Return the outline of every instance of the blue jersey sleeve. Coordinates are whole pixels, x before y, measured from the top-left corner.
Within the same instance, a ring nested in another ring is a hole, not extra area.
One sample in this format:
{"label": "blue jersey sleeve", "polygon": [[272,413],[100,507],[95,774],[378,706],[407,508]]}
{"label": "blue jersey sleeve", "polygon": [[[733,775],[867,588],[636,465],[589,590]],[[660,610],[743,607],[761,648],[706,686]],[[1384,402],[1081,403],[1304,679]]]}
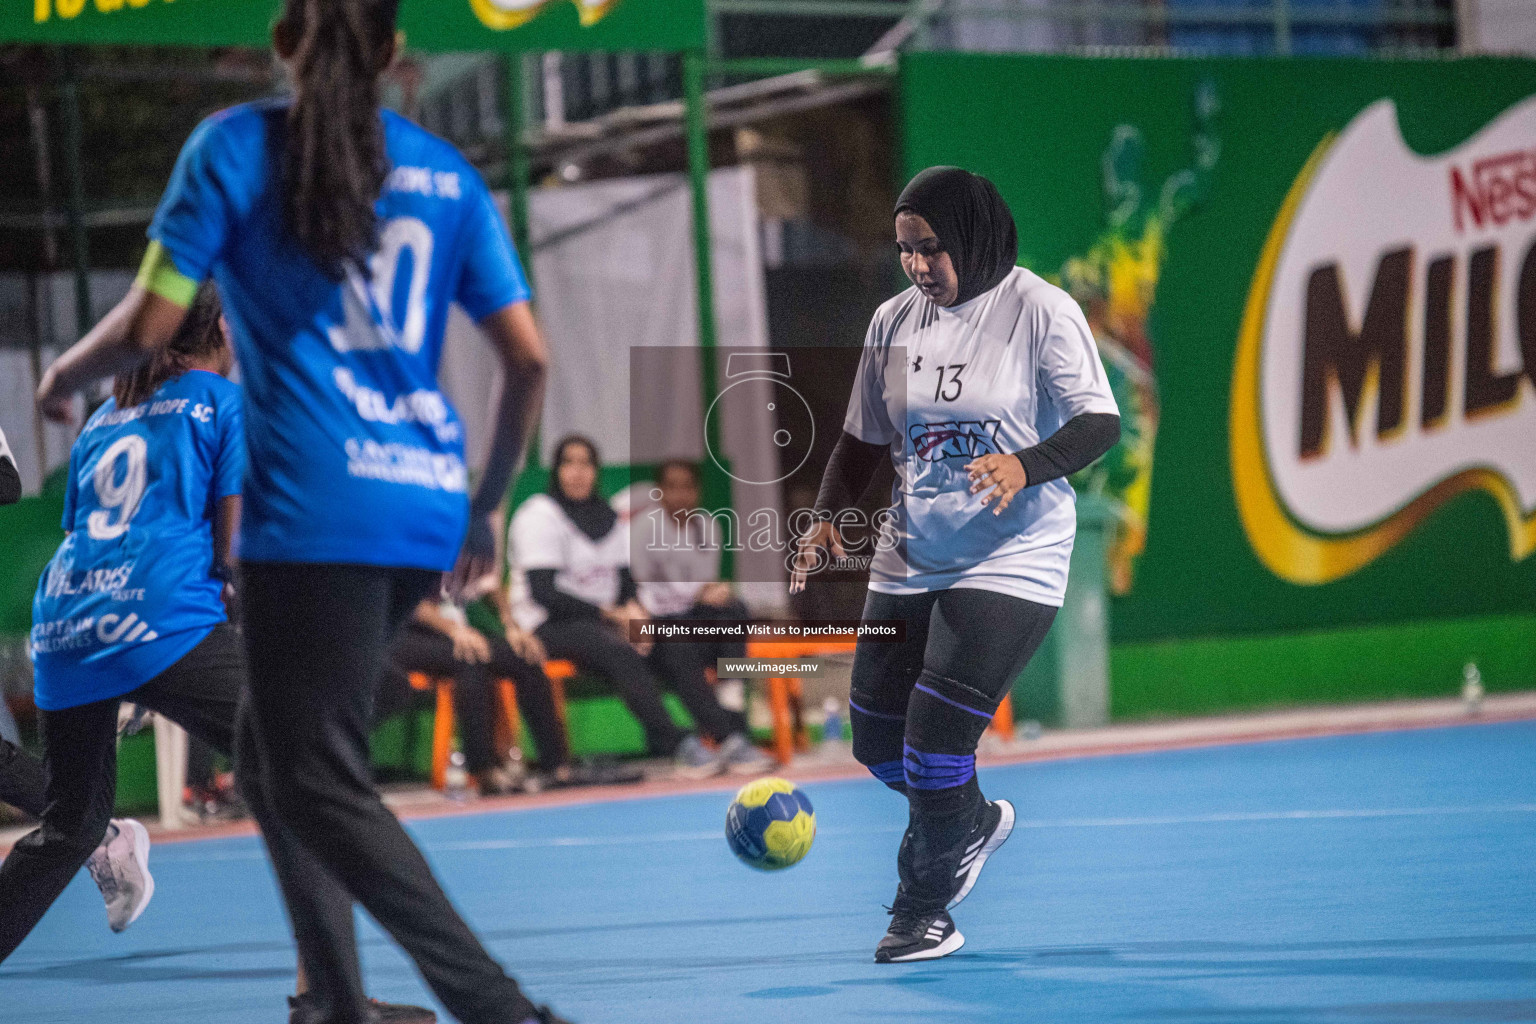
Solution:
{"label": "blue jersey sleeve", "polygon": [[469,221],[465,229],[463,266],[455,298],[473,320],[478,321],[510,305],[530,299],[531,294],[527,279],[505,223],[489,191],[478,174],[471,172],[473,194],[470,198]]}
{"label": "blue jersey sleeve", "polygon": [[215,500],[242,494],[246,457],[243,424],[243,409],[240,392],[234,391],[221,398],[217,412],[218,447],[215,459],[213,478],[213,495]]}
{"label": "blue jersey sleeve", "polygon": [[185,143],[147,234],[166,248],[180,273],[198,284],[207,279],[259,178],[264,172],[265,155],[259,151],[242,156],[232,137],[231,120],[216,115],[200,124]]}

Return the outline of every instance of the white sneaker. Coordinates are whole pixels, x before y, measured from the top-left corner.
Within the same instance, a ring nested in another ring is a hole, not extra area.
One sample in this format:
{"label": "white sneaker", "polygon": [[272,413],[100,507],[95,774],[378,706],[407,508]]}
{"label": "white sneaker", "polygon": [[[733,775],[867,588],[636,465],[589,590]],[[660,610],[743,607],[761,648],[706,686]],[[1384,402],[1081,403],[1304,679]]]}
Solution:
{"label": "white sneaker", "polygon": [[122,932],[143,913],[154,893],[154,881],[147,865],[150,842],[147,829],[135,819],[113,819],[104,840],[87,861],[87,868],[101,892],[107,908],[109,925],[114,932]]}
{"label": "white sneaker", "polygon": [[717,751],[710,751],[696,735],[688,734],[679,744],[674,754],[674,769],[677,776],[687,779],[699,779],[724,773],[728,768]]}
{"label": "white sneaker", "polygon": [[775,766],[775,761],[752,743],[746,735],[738,732],[730,735],[722,742],[718,754],[720,760],[733,772],[745,774],[765,772]]}

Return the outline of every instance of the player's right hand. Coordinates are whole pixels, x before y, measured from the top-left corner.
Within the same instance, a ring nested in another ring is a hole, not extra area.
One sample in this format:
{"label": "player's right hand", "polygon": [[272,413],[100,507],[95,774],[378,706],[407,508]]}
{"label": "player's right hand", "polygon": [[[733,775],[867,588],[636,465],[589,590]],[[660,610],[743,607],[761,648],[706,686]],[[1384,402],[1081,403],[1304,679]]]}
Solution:
{"label": "player's right hand", "polygon": [[817,569],[821,562],[820,550],[829,548],[834,557],[840,559],[846,557],[837,528],[830,521],[817,520],[799,539],[793,562],[789,592],[794,595],[803,591],[809,574]]}

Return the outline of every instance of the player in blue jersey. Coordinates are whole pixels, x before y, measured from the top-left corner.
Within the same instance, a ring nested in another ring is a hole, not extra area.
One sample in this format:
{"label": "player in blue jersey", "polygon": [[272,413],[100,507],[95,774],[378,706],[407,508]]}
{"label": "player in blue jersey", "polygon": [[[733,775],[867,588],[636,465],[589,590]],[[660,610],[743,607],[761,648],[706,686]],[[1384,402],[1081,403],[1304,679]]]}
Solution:
{"label": "player in blue jersey", "polygon": [[[229,670],[230,652],[239,649],[227,624],[220,577],[227,566],[244,467],[238,388],[223,377],[231,358],[218,329],[217,299],[204,300],[158,359],[117,382],[113,395],[86,423],[70,454],[63,521],[66,537],[41,578],[35,600],[30,645],[44,746],[44,794],[28,794],[42,821],[0,866],[0,961],[17,946],[87,859],[107,895],[111,924],[120,931],[141,913],[154,889],[146,864],[148,836],[138,822],[110,821],[116,785],[116,739],[120,701],[128,700],[159,711],[227,748],[242,676]],[[99,844],[110,829],[108,845],[132,849],[132,857],[98,875]],[[220,726],[220,699],[228,706]]]}
{"label": "player in blue jersey", "polygon": [[[88,381],[142,360],[174,332],[198,283],[217,280],[233,331],[246,392],[248,467],[241,537],[244,619],[256,753],[236,768],[270,797],[275,813],[354,898],[406,949],[442,1003],[465,1024],[519,1024],[557,1020],[530,1002],[478,942],[444,895],[419,851],[372,787],[366,744],[374,694],[391,636],[412,608],[452,571],[454,580],[479,578],[495,558],[493,519],[537,410],[547,360],[517,256],[484,181],[453,147],[379,106],[379,79],[396,55],[395,0],[287,0],[274,30],[275,49],[293,73],[293,98],[237,107],[208,118],[187,142],[152,225],[142,282],[98,328],[52,367],[38,391],[43,410],[54,413]],[[456,302],[481,326],[505,368],[488,466],[470,500],[460,421],[435,382],[448,307]],[[372,1019],[362,989],[349,902],[307,899],[277,864],[297,942],[323,1020],[348,1024]]]}
{"label": "player in blue jersey", "polygon": [[[87,864],[106,902],[110,928],[121,932],[141,914],[153,891],[145,854],[147,835],[139,822],[131,819],[114,819],[109,822],[104,839],[90,855]],[[24,750],[5,736],[7,726],[14,732],[15,724],[4,704],[0,701],[0,800],[40,819],[46,805],[46,776],[42,761]],[[20,477],[4,434],[0,430],[0,506],[16,503],[21,495]]]}
{"label": "player in blue jersey", "polygon": [[[245,650],[227,619],[232,539],[238,522],[244,447],[239,388],[224,378],[232,364],[215,287],[208,283],[200,291],[174,338],[154,359],[117,379],[113,396],[87,422],[72,451],[64,520],[67,537],[43,574],[34,604],[31,642],[37,703],[43,712],[46,770],[23,752],[0,766],[0,795],[39,816],[43,824],[0,869],[0,961],[4,960],[52,903],[95,838],[108,834],[86,863],[107,901],[110,925],[119,932],[140,915],[155,888],[147,867],[148,836],[132,819],[106,822],[115,794],[115,734],[121,701],[157,710],[226,754],[235,752],[241,695],[247,679]],[[309,900],[349,902],[344,892],[273,814],[264,788],[246,787],[246,800],[287,880]],[[436,1016],[425,1008],[369,1002],[386,1024],[430,1024]],[[307,993],[301,963],[299,995],[291,1000],[290,1024],[316,1020],[315,998]],[[243,752],[254,746],[249,724],[238,740]]]}

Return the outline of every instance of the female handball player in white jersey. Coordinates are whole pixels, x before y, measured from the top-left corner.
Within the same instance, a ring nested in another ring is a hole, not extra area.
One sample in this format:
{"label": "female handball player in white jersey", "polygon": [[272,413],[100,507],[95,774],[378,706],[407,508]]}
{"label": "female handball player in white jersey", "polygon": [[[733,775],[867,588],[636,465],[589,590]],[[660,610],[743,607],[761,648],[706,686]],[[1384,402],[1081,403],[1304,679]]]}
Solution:
{"label": "female handball player in white jersey", "polygon": [[883,782],[909,800],[909,822],[898,852],[899,884],[889,929],[874,952],[879,963],[946,957],[965,942],[948,912],[970,893],[986,860],[1008,837],[1015,815],[1008,801],[984,799],[975,774],[976,745],[1009,687],[1042,641],[1063,599],[1075,529],[1074,493],[1064,478],[1105,453],[1119,439],[1119,412],[1082,310],[1065,292],[1016,264],[1018,239],[1011,213],[992,182],[956,167],[935,167],[919,173],[902,192],[894,212],[901,266],[914,285],[879,308],[870,325],[841,435],[824,474],[813,526],[802,536],[792,588],[798,590],[825,547],[843,553],[832,515],[855,505],[881,458],[890,457],[896,472],[889,522],[873,561],[864,619],[903,621],[904,642],[858,641],[850,699],[855,756]]}

